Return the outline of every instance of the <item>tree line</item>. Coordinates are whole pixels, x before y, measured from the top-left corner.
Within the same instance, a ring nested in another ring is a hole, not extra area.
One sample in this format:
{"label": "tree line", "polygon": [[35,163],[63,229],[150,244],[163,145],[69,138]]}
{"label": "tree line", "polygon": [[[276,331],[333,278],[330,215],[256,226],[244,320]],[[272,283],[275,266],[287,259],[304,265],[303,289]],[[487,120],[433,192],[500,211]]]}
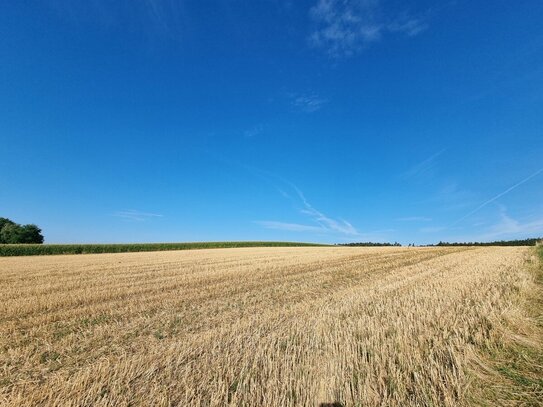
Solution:
{"label": "tree line", "polygon": [[33,224],[28,224],[24,225],[18,224],[7,218],[0,217],[0,244],[42,244],[44,240],[41,229],[37,226]]}
{"label": "tree line", "polygon": [[[426,247],[441,246],[535,246],[539,242],[543,242],[543,237],[539,238],[531,238],[515,240],[506,240],[487,242],[445,242],[441,241],[436,244],[418,245]],[[374,242],[352,242],[350,243],[338,243],[337,246],[364,247],[370,247],[393,246],[398,247],[403,246],[397,242],[392,243],[386,242],[382,243]],[[410,247],[416,247],[417,245],[413,243],[408,245]]]}
{"label": "tree line", "polygon": [[403,245],[397,242],[392,243],[386,242],[382,243],[374,242],[353,242],[349,243],[340,243],[336,245],[343,246],[349,246],[353,247],[355,246],[370,247],[391,246],[399,247]]}
{"label": "tree line", "polygon": [[543,237],[541,238],[530,238],[519,240],[504,240],[489,242],[443,242],[441,241],[434,246],[535,246],[538,242],[543,241]]}

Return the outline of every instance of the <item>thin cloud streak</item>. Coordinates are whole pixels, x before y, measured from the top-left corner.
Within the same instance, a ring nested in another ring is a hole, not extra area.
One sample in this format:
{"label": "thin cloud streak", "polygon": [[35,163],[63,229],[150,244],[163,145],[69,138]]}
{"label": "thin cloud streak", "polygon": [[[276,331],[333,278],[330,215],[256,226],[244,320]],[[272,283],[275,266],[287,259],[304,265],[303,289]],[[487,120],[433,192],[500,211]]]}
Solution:
{"label": "thin cloud streak", "polygon": [[420,176],[428,172],[435,167],[437,160],[447,149],[445,148],[440,150],[424,160],[418,163],[412,167],[406,172],[403,175],[404,178],[412,178]]}
{"label": "thin cloud streak", "polygon": [[396,221],[405,222],[428,222],[432,221],[432,218],[428,217],[420,216],[413,216],[409,217],[403,217],[395,219]]}
{"label": "thin cloud streak", "polygon": [[297,94],[293,93],[295,94],[290,94],[291,102],[292,106],[298,110],[307,113],[312,113],[317,111],[321,109],[328,101],[320,97],[316,94],[312,93],[308,94]]}
{"label": "thin cloud streak", "polygon": [[541,218],[526,222],[521,222],[509,216],[504,209],[500,215],[501,219],[500,222],[491,227],[489,231],[481,237],[481,240],[489,240],[499,238],[509,237],[526,236],[531,233],[540,236],[543,234],[543,218]]}
{"label": "thin cloud streak", "polygon": [[255,221],[254,223],[258,224],[268,229],[282,230],[286,231],[301,232],[325,232],[325,229],[321,227],[301,224],[281,222],[277,221]]}
{"label": "thin cloud streak", "polygon": [[126,210],[122,211],[115,212],[112,216],[114,216],[125,220],[136,221],[143,221],[154,218],[162,217],[164,215],[152,213],[143,212],[136,210]]}
{"label": "thin cloud streak", "polygon": [[[296,224],[278,221],[257,221],[255,222],[265,227],[286,230],[295,231],[318,232],[353,237],[362,236],[354,226],[348,221],[341,219],[335,219],[328,216],[318,210],[310,204],[301,190],[295,185],[289,181],[268,172],[257,170],[262,174],[266,174],[280,181],[294,191],[292,195],[287,192],[282,188],[276,186],[275,189],[285,198],[302,204],[302,208],[300,209],[300,213],[308,217],[313,222],[319,226]],[[295,199],[297,196],[298,200]]]}
{"label": "thin cloud streak", "polygon": [[304,209],[301,210],[301,213],[305,214],[312,218],[315,222],[319,223],[322,227],[330,231],[347,235],[356,236],[360,234],[353,225],[348,222],[344,220],[336,220],[328,217],[321,212],[314,208],[307,200],[301,190],[292,184],[292,186],[295,190],[299,197],[302,201],[304,205]]}
{"label": "thin cloud streak", "polygon": [[523,184],[527,182],[538,175],[543,172],[543,167],[537,171],[526,178],[497,195],[488,200],[481,204],[477,207],[451,224],[451,226],[456,225],[465,219],[474,214],[489,204],[495,201]]}
{"label": "thin cloud streak", "polygon": [[[308,217],[319,226],[298,224],[273,220],[259,220],[253,222],[268,228],[272,226],[277,229],[281,227],[285,230],[290,229],[292,231],[308,231],[352,237],[363,237],[366,235],[361,233],[349,222],[345,220],[331,218],[315,208],[310,204],[301,190],[294,184],[288,180],[274,173],[253,166],[240,163],[230,160],[220,155],[207,151],[208,154],[213,154],[215,158],[229,165],[234,165],[242,168],[270,184],[273,189],[284,198],[302,207],[299,212]],[[317,229],[306,229],[313,227]]]}
{"label": "thin cloud streak", "polygon": [[499,221],[496,222],[488,227],[480,233],[475,235],[459,236],[452,238],[457,241],[491,241],[507,239],[520,239],[530,237],[541,237],[543,234],[543,217],[533,217],[530,219],[519,220],[514,218],[507,213],[507,208],[500,204]]}

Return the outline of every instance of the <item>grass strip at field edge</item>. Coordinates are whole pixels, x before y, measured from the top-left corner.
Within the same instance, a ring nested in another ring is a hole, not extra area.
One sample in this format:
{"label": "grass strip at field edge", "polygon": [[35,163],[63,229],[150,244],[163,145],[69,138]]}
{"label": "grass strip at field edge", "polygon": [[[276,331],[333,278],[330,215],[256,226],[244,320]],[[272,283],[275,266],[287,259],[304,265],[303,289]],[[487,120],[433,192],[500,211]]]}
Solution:
{"label": "grass strip at field edge", "polygon": [[543,399],[543,244],[539,244],[533,250],[534,255],[528,260],[526,266],[531,274],[531,285],[524,291],[519,293],[519,304],[518,310],[521,314],[514,320],[509,319],[503,322],[501,340],[496,343],[491,343],[481,350],[480,358],[475,369],[475,379],[470,404],[484,406],[492,405],[501,406],[540,406]]}

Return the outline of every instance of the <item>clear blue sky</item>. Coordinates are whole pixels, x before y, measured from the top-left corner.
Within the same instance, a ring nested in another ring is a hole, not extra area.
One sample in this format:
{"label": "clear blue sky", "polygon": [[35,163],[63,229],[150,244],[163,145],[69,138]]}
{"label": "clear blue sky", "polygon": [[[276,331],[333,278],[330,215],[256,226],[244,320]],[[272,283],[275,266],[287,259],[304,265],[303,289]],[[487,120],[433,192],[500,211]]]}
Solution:
{"label": "clear blue sky", "polygon": [[7,0],[0,3],[0,216],[41,226],[48,243],[232,240],[277,240],[335,242],[371,240],[428,243],[444,240],[490,240],[543,236],[543,119],[543,1],[498,1],[276,0],[246,1],[147,0],[121,1],[45,0],[40,2]]}

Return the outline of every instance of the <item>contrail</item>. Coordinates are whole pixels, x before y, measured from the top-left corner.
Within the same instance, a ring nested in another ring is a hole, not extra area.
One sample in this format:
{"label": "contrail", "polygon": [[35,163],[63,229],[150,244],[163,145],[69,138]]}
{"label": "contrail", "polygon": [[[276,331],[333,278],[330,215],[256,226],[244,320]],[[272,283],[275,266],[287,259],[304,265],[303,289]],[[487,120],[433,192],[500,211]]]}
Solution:
{"label": "contrail", "polygon": [[477,212],[484,207],[489,204],[503,196],[516,188],[521,185],[527,182],[534,177],[543,172],[543,167],[537,171],[529,176],[501,193],[486,201],[470,212],[454,222],[449,226],[454,226],[463,220]]}

